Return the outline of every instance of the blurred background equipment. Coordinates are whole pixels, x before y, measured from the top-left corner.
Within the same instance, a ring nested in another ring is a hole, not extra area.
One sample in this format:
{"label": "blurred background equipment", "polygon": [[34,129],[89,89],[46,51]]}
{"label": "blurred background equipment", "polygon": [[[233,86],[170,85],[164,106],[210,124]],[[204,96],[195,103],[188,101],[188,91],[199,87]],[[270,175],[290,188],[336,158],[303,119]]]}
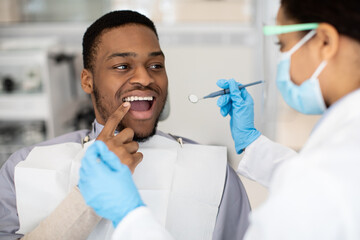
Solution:
{"label": "blurred background equipment", "polygon": [[10,154],[21,147],[28,146],[65,133],[74,128],[74,125],[70,124],[78,109],[76,107],[79,100],[74,67],[74,55],[58,52],[56,39],[51,38],[27,39],[2,39],[0,42],[0,166],[10,155]]}

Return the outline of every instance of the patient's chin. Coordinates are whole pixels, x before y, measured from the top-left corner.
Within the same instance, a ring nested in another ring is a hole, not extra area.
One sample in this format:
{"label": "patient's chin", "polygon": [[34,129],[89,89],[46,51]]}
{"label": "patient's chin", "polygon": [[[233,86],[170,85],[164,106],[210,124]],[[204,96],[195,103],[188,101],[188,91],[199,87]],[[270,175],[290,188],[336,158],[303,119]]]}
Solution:
{"label": "patient's chin", "polygon": [[155,135],[158,123],[158,118],[154,123],[146,122],[122,122],[118,125],[117,129],[120,133],[124,128],[129,128],[133,129],[134,133],[134,137],[133,140],[139,142],[144,142],[146,141],[154,135]]}
{"label": "patient's chin", "polygon": [[149,129],[135,130],[134,136],[133,140],[139,142],[144,142],[148,140],[150,138],[155,135],[157,127],[158,121],[156,121],[154,125]]}
{"label": "patient's chin", "polygon": [[144,142],[148,140],[153,136],[155,135],[156,131],[156,127],[154,127],[152,131],[148,133],[137,133],[135,132],[133,140],[137,142]]}

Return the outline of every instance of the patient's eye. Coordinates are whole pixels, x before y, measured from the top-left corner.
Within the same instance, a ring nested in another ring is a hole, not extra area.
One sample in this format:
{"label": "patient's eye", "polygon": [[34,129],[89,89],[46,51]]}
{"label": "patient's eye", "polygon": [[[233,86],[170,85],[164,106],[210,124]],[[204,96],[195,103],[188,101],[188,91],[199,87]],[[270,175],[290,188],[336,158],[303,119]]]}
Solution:
{"label": "patient's eye", "polygon": [[162,69],[163,67],[163,65],[161,64],[152,64],[148,67],[151,69],[155,69],[154,70],[158,69]]}
{"label": "patient's eye", "polygon": [[123,64],[115,66],[115,69],[121,70],[125,70],[129,68],[130,67],[126,64]]}

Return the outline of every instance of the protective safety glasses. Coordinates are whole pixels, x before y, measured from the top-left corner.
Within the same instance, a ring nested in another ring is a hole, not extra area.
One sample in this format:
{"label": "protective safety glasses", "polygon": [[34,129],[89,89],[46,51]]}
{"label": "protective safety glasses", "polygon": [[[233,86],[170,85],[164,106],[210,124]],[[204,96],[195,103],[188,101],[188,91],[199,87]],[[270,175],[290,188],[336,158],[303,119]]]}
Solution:
{"label": "protective safety glasses", "polygon": [[303,23],[303,24],[283,25],[277,25],[265,26],[263,27],[263,31],[264,35],[277,35],[292,32],[303,31],[308,30],[312,30],[317,28],[319,24],[320,23]]}

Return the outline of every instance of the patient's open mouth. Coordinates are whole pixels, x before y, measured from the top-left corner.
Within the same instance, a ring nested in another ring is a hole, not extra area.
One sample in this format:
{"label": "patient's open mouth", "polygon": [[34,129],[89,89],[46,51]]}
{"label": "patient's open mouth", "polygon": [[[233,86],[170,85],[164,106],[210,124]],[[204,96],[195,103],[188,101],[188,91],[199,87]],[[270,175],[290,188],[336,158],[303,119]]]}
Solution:
{"label": "patient's open mouth", "polygon": [[130,96],[123,99],[123,102],[129,102],[131,103],[131,107],[130,110],[135,111],[146,111],[150,110],[152,106],[154,101],[154,97],[150,96],[148,97]]}

